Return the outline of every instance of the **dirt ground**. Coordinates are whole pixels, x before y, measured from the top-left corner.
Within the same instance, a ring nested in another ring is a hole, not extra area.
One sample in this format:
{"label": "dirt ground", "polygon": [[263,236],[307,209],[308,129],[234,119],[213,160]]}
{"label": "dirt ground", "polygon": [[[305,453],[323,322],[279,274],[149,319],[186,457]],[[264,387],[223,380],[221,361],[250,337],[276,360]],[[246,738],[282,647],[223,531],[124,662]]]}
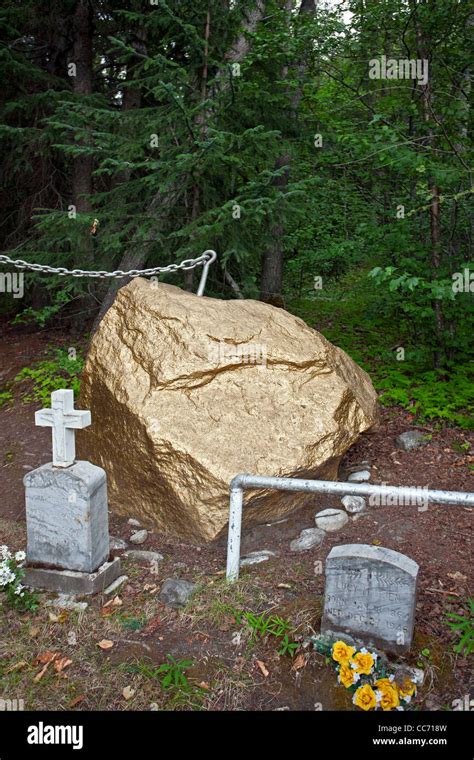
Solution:
{"label": "dirt ground", "polygon": [[[149,526],[148,539],[140,548],[159,551],[165,559],[157,566],[123,560],[123,568],[129,580],[117,591],[118,603],[104,607],[111,598],[101,595],[89,600],[87,611],[56,614],[45,603],[54,596],[42,593],[39,610],[21,615],[0,607],[0,693],[26,698],[26,709],[151,709],[225,709],[276,710],[353,709],[347,692],[336,684],[335,676],[320,655],[303,648],[299,658],[278,655],[275,644],[267,640],[253,641],[248,630],[237,622],[236,610],[269,611],[290,621],[298,640],[319,630],[325,579],[320,569],[333,545],[345,543],[372,543],[405,553],[420,565],[414,645],[405,662],[425,668],[426,680],[416,700],[416,709],[451,709],[452,701],[474,693],[468,659],[452,652],[455,639],[444,621],[446,612],[463,612],[472,587],[472,509],[455,506],[431,506],[424,512],[413,506],[378,506],[352,517],[343,529],[327,536],[320,547],[301,553],[290,553],[289,544],[303,528],[313,527],[316,510],[341,506],[338,497],[317,497],[284,521],[247,528],[243,534],[242,553],[265,548],[276,553],[269,561],[242,570],[240,582],[230,589],[223,581],[226,549],[225,537],[205,546],[194,546],[161,534]],[[399,409],[382,410],[380,428],[365,435],[348,452],[339,471],[341,481],[356,466],[369,462],[373,482],[472,491],[472,458],[462,447],[467,441],[473,448],[474,436],[458,429],[421,428],[432,440],[410,453],[395,448],[396,435],[415,426],[409,414]],[[0,407],[0,541],[15,550],[25,549],[24,496],[22,480],[25,473],[50,459],[50,430],[34,427],[35,404],[23,404],[17,389],[13,403]],[[45,331],[34,333],[4,325],[0,340],[0,387],[23,367],[42,357],[50,345],[77,345],[78,337]],[[200,589],[187,607],[177,612],[160,603],[158,596],[163,580],[171,576],[196,582]],[[187,670],[188,688],[163,691],[150,669],[167,661],[167,656],[192,661]],[[41,667],[35,659],[45,651],[61,653],[72,661],[63,673],[49,672],[35,681]],[[110,534],[128,541],[133,530],[126,519],[110,516]],[[113,644],[105,651],[96,644],[104,639]],[[127,686],[135,693],[127,698],[122,692]]]}

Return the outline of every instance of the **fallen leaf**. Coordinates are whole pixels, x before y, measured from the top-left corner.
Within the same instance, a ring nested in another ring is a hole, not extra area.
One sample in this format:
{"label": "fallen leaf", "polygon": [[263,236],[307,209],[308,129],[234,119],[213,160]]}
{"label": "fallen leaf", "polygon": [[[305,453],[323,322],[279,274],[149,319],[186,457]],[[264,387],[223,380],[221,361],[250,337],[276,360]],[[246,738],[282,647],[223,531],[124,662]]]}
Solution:
{"label": "fallen leaf", "polygon": [[48,665],[52,661],[58,657],[59,652],[53,652],[48,650],[43,653],[39,654],[33,661],[33,665],[44,664]]}
{"label": "fallen leaf", "polygon": [[265,678],[267,678],[269,676],[269,672],[266,667],[264,662],[260,660],[256,660],[256,663]]}
{"label": "fallen leaf", "polygon": [[33,626],[35,627],[30,628],[29,632],[29,636],[32,638],[36,638],[38,635],[40,631],[40,628],[37,626]]}
{"label": "fallen leaf", "polygon": [[456,573],[447,573],[448,577],[454,580],[461,582],[466,582],[467,580],[467,576],[462,574],[458,571],[454,572]]}
{"label": "fallen leaf", "polygon": [[107,650],[111,649],[114,645],[114,642],[110,640],[104,639],[97,643],[97,646],[103,650]]}
{"label": "fallen leaf", "polygon": [[33,665],[43,664],[43,668],[37,673],[33,679],[34,682],[37,683],[42,679],[46,672],[51,662],[52,662],[59,656],[59,652],[46,651],[37,656],[33,662]]}
{"label": "fallen leaf", "polygon": [[135,690],[129,686],[128,686],[123,689],[122,694],[125,700],[129,700],[134,696],[135,692]]}
{"label": "fallen leaf", "polygon": [[198,687],[205,690],[209,690],[210,688],[210,686],[208,682],[203,681],[198,684]]}
{"label": "fallen leaf", "polygon": [[143,588],[144,588],[144,591],[147,591],[152,594],[157,592],[159,587],[157,585],[153,584],[145,584]]}
{"label": "fallen leaf", "polygon": [[22,669],[27,666],[28,663],[26,661],[22,660],[12,665],[4,671],[5,675]]}
{"label": "fallen leaf", "polygon": [[102,607],[100,611],[100,615],[104,617],[107,617],[111,616],[117,612],[118,611],[111,606],[106,605]]}
{"label": "fallen leaf", "polygon": [[377,539],[373,539],[375,540],[372,540],[372,544],[375,545],[381,545],[381,541]]}
{"label": "fallen leaf", "polygon": [[45,674],[48,668],[49,664],[48,662],[35,676],[33,680],[37,684],[42,678]]}
{"label": "fallen leaf", "polygon": [[69,618],[69,614],[68,611],[64,610],[59,613],[58,614],[50,612],[49,614],[49,618],[50,622],[59,623],[64,623]]}
{"label": "fallen leaf", "polygon": [[67,667],[72,664],[72,660],[71,660],[66,657],[61,657],[60,659],[56,659],[54,662],[54,668],[58,674],[62,673],[63,670]]}
{"label": "fallen leaf", "polygon": [[71,709],[75,707],[79,704],[85,699],[85,695],[79,695],[73,699],[69,702],[68,707]]}
{"label": "fallen leaf", "polygon": [[107,602],[103,607],[104,610],[104,608],[108,608],[111,606],[122,606],[123,602],[121,598],[117,595]]}
{"label": "fallen leaf", "polygon": [[306,663],[305,655],[301,652],[295,659],[292,667],[292,671],[296,671],[304,667]]}
{"label": "fallen leaf", "polygon": [[290,589],[293,587],[289,584],[285,583],[281,583],[277,585],[277,588],[286,589]]}

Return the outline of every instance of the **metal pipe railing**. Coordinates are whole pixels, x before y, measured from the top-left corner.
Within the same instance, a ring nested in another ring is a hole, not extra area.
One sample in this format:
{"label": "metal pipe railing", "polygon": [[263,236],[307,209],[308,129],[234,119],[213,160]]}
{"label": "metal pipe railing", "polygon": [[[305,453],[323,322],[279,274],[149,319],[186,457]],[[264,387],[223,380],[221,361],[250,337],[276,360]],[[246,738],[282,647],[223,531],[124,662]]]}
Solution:
{"label": "metal pipe railing", "polygon": [[403,500],[416,505],[421,501],[442,504],[453,504],[467,507],[474,506],[474,493],[443,490],[434,490],[416,487],[377,485],[365,483],[323,481],[304,479],[256,476],[245,474],[240,474],[231,480],[226,577],[228,581],[234,582],[239,576],[241,533],[243,505],[243,493],[245,489],[271,489],[300,492],[367,496],[398,497]]}

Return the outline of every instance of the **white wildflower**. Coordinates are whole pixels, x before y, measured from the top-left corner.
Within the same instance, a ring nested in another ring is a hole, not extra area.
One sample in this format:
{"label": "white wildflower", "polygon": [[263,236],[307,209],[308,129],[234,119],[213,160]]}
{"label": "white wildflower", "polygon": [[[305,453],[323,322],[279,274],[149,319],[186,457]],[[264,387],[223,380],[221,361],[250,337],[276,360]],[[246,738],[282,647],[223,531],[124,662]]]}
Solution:
{"label": "white wildflower", "polygon": [[15,555],[15,559],[18,563],[22,562],[26,559],[26,555],[24,551],[17,551]]}

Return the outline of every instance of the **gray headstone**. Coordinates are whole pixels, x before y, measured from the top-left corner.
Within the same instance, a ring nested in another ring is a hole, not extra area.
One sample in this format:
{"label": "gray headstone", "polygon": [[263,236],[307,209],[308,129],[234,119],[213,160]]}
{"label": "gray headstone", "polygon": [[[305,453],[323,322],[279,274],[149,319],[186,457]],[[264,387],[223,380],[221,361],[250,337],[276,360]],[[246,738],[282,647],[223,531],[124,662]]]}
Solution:
{"label": "gray headstone", "polygon": [[86,573],[93,573],[109,558],[109,543],[106,475],[104,470],[88,462],[78,461],[68,468],[56,468],[49,463],[25,475],[27,534],[27,563],[49,569],[64,569]]}
{"label": "gray headstone", "polygon": [[326,580],[324,610],[320,633],[333,638],[344,638],[344,634],[352,641],[373,646],[389,652],[402,653],[408,650],[412,642],[416,601],[416,589],[419,566],[416,562],[404,555],[389,549],[371,545],[350,544],[333,547],[326,561]]}

